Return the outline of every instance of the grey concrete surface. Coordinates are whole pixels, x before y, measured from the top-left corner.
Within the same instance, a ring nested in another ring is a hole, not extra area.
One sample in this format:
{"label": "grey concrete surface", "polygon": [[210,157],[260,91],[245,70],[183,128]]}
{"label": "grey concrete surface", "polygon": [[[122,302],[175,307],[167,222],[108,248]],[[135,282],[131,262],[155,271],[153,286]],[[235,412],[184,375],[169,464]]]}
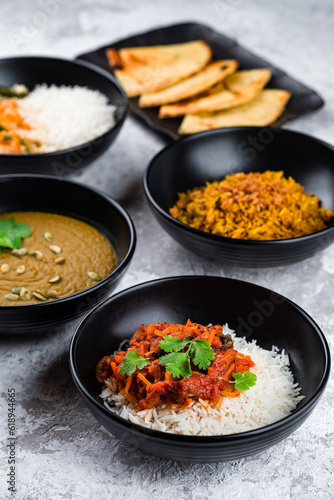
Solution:
{"label": "grey concrete surface", "polygon": [[[0,433],[3,458],[0,463],[0,499],[13,498],[20,500],[132,499],[189,500],[251,499],[258,500],[330,500],[334,496],[333,456],[334,388],[332,377],[320,403],[303,426],[284,441],[259,455],[230,463],[187,465],[153,458],[122,444],[99,425],[83,404],[72,381],[68,366],[68,348],[74,325],[42,338],[0,338]],[[141,31],[181,21],[202,22],[229,36],[319,92],[327,103],[322,109],[287,124],[286,128],[309,133],[334,145],[334,87],[333,83],[334,5],[330,0],[282,1],[250,0],[194,1],[132,0],[41,0],[37,1],[0,1],[0,57],[28,54],[44,54],[71,58],[81,53]],[[142,174],[149,161],[167,142],[130,115],[116,142],[94,165],[74,177],[77,182],[90,184],[110,194],[128,210],[136,225],[138,242],[134,259],[118,290],[148,280],[165,276],[192,274],[212,274],[246,280],[271,288],[296,302],[310,314],[323,330],[333,351],[334,315],[334,245],[305,261],[285,267],[266,269],[240,269],[209,262],[185,251],[162,230],[153,217],[146,203],[142,187]],[[7,390],[15,388],[16,408],[16,494],[8,492],[7,475],[9,471],[8,457]]]}

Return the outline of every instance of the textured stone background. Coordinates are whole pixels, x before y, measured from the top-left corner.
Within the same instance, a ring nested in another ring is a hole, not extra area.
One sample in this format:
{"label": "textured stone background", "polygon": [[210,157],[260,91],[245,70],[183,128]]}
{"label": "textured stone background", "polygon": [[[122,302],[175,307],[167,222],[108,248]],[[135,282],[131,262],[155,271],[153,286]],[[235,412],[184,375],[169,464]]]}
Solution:
{"label": "textured stone background", "polygon": [[[1,449],[4,456],[0,463],[0,499],[9,498],[6,485],[7,461],[7,388],[16,389],[17,447],[17,500],[95,499],[99,498],[171,500],[177,498],[192,500],[213,499],[329,500],[333,498],[333,378],[316,409],[302,427],[283,442],[257,456],[224,464],[182,465],[149,457],[122,444],[100,427],[81,401],[70,376],[68,365],[68,347],[74,326],[43,338],[0,338],[0,425]],[[286,127],[311,134],[334,144],[334,88],[333,84],[334,6],[332,0],[288,0],[278,1],[255,0],[193,1],[133,0],[39,0],[0,2],[0,57],[28,54],[40,54],[70,57],[147,29],[176,22],[195,21],[207,24],[236,40],[318,91],[327,103],[322,110],[289,123]],[[137,228],[138,246],[132,263],[118,290],[154,278],[181,274],[212,274],[243,279],[271,288],[295,301],[310,314],[321,327],[333,348],[334,316],[333,312],[334,246],[303,262],[282,268],[258,270],[219,266],[186,252],[162,231],[148,209],[141,185],[143,172],[152,156],[164,146],[164,140],[130,116],[112,148],[90,168],[74,178],[77,182],[88,183],[109,193],[129,211]]]}

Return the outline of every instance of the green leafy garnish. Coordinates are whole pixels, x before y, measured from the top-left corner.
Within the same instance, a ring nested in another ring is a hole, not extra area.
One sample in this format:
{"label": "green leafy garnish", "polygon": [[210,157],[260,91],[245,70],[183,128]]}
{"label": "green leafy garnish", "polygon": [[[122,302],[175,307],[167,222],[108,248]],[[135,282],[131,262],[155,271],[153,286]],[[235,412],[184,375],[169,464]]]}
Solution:
{"label": "green leafy garnish", "polygon": [[10,248],[13,249],[17,249],[22,247],[22,238],[28,237],[31,233],[30,228],[27,224],[23,223],[16,223],[14,216],[10,219],[0,219],[0,247]]}
{"label": "green leafy garnish", "polygon": [[186,336],[182,341],[180,338],[168,335],[163,338],[159,343],[159,347],[166,352],[178,352],[184,348],[190,341]]}
{"label": "green leafy garnish", "polygon": [[12,87],[10,87],[0,86],[0,95],[8,97],[15,97],[20,98],[24,97],[28,94],[28,90],[26,90],[23,88],[18,91],[15,87],[15,85]]}
{"label": "green leafy garnish", "polygon": [[137,368],[141,369],[145,367],[149,362],[150,361],[146,359],[142,357],[141,357],[139,353],[135,351],[128,351],[120,365],[120,370],[119,370],[121,375],[127,375],[129,376],[133,374],[136,369]]}
{"label": "green leafy garnish", "polygon": [[255,374],[250,372],[251,371],[247,371],[243,373],[235,373],[231,376],[233,376],[235,380],[233,381],[229,381],[230,383],[234,383],[235,385],[236,390],[240,392],[248,390],[248,389],[256,384],[256,382],[257,378]]}
{"label": "green leafy garnish", "polygon": [[[190,377],[192,374],[190,361],[191,362],[203,370],[207,369],[211,362],[215,357],[215,354],[211,346],[211,344],[203,339],[198,339],[190,340],[186,337],[182,340],[176,337],[167,336],[159,342],[159,347],[163,350],[170,353],[159,358],[159,364],[165,365],[166,369],[175,377]],[[189,346],[186,352],[179,352],[187,346],[189,343]]]}
{"label": "green leafy garnish", "polygon": [[211,362],[215,358],[215,354],[211,346],[211,344],[203,339],[197,339],[191,342],[190,349],[193,363],[203,370],[207,369]]}
{"label": "green leafy garnish", "polygon": [[176,352],[172,353],[162,356],[159,360],[159,364],[165,365],[167,371],[168,371],[175,377],[189,377],[192,373],[190,364],[190,360],[188,351],[184,353]]}

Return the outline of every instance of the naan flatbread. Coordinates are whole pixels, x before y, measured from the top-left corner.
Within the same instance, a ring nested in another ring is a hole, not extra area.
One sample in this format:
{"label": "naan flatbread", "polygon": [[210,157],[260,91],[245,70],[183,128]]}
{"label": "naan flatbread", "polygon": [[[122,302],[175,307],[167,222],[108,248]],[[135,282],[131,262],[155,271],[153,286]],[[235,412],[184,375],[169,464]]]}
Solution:
{"label": "naan flatbread", "polygon": [[248,126],[267,126],[275,122],[278,117],[283,113],[285,106],[291,95],[289,91],[277,89],[267,89],[260,92],[254,99],[247,103],[234,108],[213,113],[191,114],[186,115],[181,124],[178,132],[183,135],[196,133],[201,131],[225,127]]}
{"label": "naan flatbread", "polygon": [[173,103],[193,96],[209,88],[225,79],[229,75],[235,72],[238,66],[238,62],[235,60],[219,60],[210,64],[196,74],[185,79],[173,85],[159,91],[149,93],[145,93],[139,98],[139,107],[146,107],[157,106],[168,103]]}
{"label": "naan flatbread", "polygon": [[200,96],[195,97],[186,101],[162,106],[159,111],[159,118],[163,118],[181,116],[186,114],[190,114],[206,112],[211,112],[234,107],[248,102],[256,96],[271,78],[271,71],[266,68],[264,69],[258,69],[238,71],[224,79],[223,82],[210,89]]}
{"label": "naan flatbread", "polygon": [[208,64],[212,57],[212,53],[211,49],[207,43],[201,40],[188,42],[179,44],[126,48],[116,50],[111,48],[106,50],[106,55],[116,77],[123,86],[128,96],[133,97],[143,93],[152,92],[174,84],[175,83],[196,73]]}

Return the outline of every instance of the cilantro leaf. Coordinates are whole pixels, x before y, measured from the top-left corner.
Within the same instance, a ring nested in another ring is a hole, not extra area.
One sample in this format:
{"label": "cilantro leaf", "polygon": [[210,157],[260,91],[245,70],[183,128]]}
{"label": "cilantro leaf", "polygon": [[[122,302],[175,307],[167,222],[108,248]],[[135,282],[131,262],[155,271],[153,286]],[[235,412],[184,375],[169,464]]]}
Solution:
{"label": "cilantro leaf", "polygon": [[211,362],[215,357],[215,354],[211,346],[211,344],[203,339],[196,339],[192,341],[190,347],[190,351],[192,358],[193,363],[201,369],[206,369],[210,366]]}
{"label": "cilantro leaf", "polygon": [[23,223],[16,223],[14,216],[10,219],[0,219],[0,247],[10,248],[13,249],[17,249],[22,247],[22,238],[28,237],[31,233],[30,228],[27,224]]}
{"label": "cilantro leaf", "polygon": [[229,381],[235,384],[235,387],[237,391],[245,391],[256,384],[256,382],[257,378],[255,374],[250,372],[251,371],[247,371],[243,373],[234,373],[232,376],[234,377],[235,381]]}
{"label": "cilantro leaf", "polygon": [[[170,354],[163,356],[159,359],[159,364],[165,365],[167,370],[175,377],[188,377],[192,375],[191,367],[190,363],[191,361],[201,369],[207,369],[211,362],[215,358],[215,354],[210,344],[203,339],[198,339],[190,340],[186,337],[182,340],[177,337],[173,337],[169,335],[163,338],[159,343],[159,347]],[[186,352],[180,353],[179,351],[186,347],[189,343],[189,346]]]}
{"label": "cilantro leaf", "polygon": [[20,236],[21,238],[25,238],[29,236],[30,236],[31,233],[29,225],[25,223],[15,223],[15,219],[13,218],[14,220],[15,226],[15,231],[19,237]]}
{"label": "cilantro leaf", "polygon": [[136,368],[143,369],[149,362],[150,361],[146,359],[141,357],[139,353],[135,351],[128,351],[123,359],[123,360],[120,365],[120,370],[119,370],[121,375],[126,375],[130,376],[131,375],[135,372]]}
{"label": "cilantro leaf", "polygon": [[186,337],[182,340],[177,337],[173,337],[169,335],[163,338],[159,343],[159,347],[166,352],[177,352],[181,350],[190,342],[188,338]]}
{"label": "cilantro leaf", "polygon": [[188,352],[183,353],[178,352],[174,353],[171,353],[161,357],[158,364],[165,365],[167,370],[175,377],[189,377],[192,373],[190,365],[190,361]]}

